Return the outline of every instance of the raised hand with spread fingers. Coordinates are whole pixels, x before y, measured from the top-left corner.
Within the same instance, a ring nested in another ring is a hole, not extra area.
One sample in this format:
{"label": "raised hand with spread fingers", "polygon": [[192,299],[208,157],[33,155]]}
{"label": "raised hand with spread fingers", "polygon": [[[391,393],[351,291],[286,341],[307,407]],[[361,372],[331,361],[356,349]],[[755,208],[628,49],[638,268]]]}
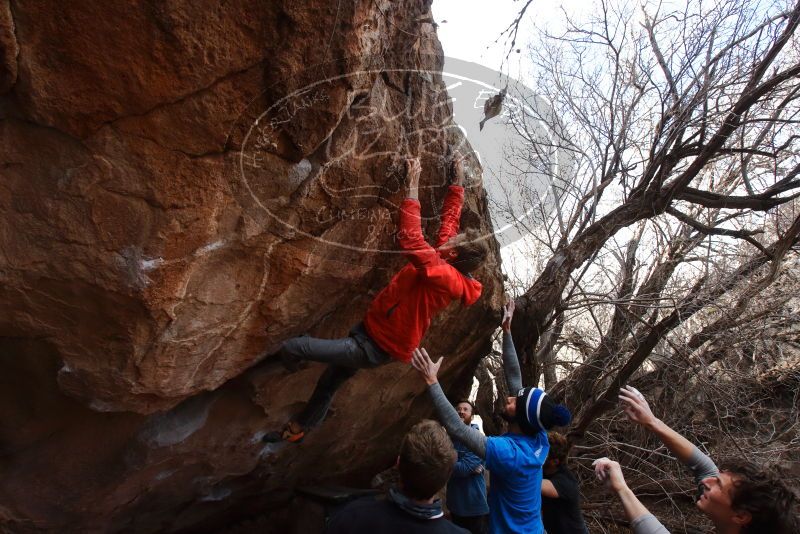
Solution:
{"label": "raised hand with spread fingers", "polygon": [[647,427],[654,425],[657,420],[643,394],[637,389],[632,386],[628,385],[620,389],[619,396],[624,411],[629,420],[640,425]]}
{"label": "raised hand with spread fingers", "polygon": [[424,348],[416,348],[412,354],[412,366],[423,375],[424,378],[427,385],[431,385],[438,382],[438,371],[444,359],[440,358],[434,363]]}

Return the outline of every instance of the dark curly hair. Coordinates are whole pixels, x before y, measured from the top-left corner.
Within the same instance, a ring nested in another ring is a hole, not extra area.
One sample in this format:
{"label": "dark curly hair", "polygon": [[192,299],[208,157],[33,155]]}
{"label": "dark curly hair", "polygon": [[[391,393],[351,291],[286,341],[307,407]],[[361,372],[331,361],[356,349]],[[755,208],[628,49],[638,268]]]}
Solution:
{"label": "dark curly hair", "polygon": [[748,512],[753,519],[741,530],[745,533],[755,533],[794,534],[798,532],[798,523],[795,509],[798,501],[795,494],[784,481],[785,477],[776,470],[761,467],[748,461],[732,458],[720,463],[720,469],[729,473],[733,479],[732,506],[733,510]]}
{"label": "dark curly hair", "polygon": [[548,439],[550,447],[548,455],[548,459],[554,459],[559,461],[559,465],[565,465],[570,451],[570,446],[566,437],[558,432],[550,431],[548,434]]}
{"label": "dark curly hair", "polygon": [[471,228],[458,235],[455,241],[454,246],[457,255],[456,259],[451,261],[452,265],[461,272],[465,274],[469,274],[475,271],[485,262],[491,251],[487,238],[480,233],[477,229]]}

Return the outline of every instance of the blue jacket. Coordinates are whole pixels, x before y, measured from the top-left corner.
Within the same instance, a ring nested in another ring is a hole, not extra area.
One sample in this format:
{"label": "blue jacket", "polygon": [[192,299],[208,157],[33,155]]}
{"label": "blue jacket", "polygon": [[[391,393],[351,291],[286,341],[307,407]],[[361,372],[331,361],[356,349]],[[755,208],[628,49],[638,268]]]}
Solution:
{"label": "blue jacket", "polygon": [[[486,489],[484,473],[474,474],[475,469],[479,466],[485,465],[483,460],[471,451],[459,440],[453,439],[453,444],[458,454],[458,459],[447,485],[446,502],[451,513],[460,516],[478,516],[488,514],[489,510],[486,497]],[[472,424],[471,426],[477,429],[478,425]]]}

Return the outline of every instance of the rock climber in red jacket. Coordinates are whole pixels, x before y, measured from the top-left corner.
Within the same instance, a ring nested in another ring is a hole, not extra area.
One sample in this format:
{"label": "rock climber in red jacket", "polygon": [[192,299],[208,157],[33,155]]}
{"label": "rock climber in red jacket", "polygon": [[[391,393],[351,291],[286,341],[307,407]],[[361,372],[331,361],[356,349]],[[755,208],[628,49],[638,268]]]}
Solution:
{"label": "rock climber in red jacket", "polygon": [[374,368],[395,360],[408,364],[414,350],[420,343],[435,314],[455,300],[460,300],[466,307],[476,302],[481,295],[482,285],[469,274],[481,266],[489,253],[488,242],[474,229],[458,233],[464,195],[462,158],[457,154],[454,160],[452,178],[441,212],[441,224],[435,248],[426,242],[422,233],[418,189],[421,166],[418,158],[407,160],[408,193],[400,208],[400,227],[397,235],[400,246],[409,263],[399,271],[371,303],[364,321],[354,327],[346,338],[332,340],[301,336],[284,342],[279,352],[284,364],[294,370],[302,359],[330,364],[318,381],[314,393],[303,411],[295,420],[287,423],[282,432],[271,432],[264,437],[265,441],[301,441],[305,432],[323,420],[338,388],[360,368]]}

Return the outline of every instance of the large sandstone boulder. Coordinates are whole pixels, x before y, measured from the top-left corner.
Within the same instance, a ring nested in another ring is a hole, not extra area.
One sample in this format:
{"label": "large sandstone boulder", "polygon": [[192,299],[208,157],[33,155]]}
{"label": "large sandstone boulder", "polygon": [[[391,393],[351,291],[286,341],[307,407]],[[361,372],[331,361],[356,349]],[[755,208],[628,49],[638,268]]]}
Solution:
{"label": "large sandstone boulder", "polygon": [[[14,2],[0,0],[0,451],[0,527],[12,532],[211,532],[247,516],[284,506],[296,486],[329,482],[361,484],[390,464],[403,431],[430,411],[422,382],[409,367],[396,364],[359,374],[340,390],[330,417],[299,446],[263,446],[263,431],[279,427],[309,397],[321,365],[290,375],[268,357],[283,339],[306,332],[323,337],[343,335],[362,317],[371,298],[403,263],[393,242],[398,206],[404,194],[401,158],[413,154],[423,157],[422,201],[428,237],[436,232],[447,146],[465,142],[454,125],[440,75],[442,56],[427,0],[321,2],[317,1]],[[454,305],[436,320],[424,343],[435,353],[449,355],[443,375],[445,385],[463,386],[488,346],[502,287],[496,258],[477,275],[485,287],[483,299],[467,310]],[[477,186],[468,191],[462,223],[491,232],[484,194]]]}

